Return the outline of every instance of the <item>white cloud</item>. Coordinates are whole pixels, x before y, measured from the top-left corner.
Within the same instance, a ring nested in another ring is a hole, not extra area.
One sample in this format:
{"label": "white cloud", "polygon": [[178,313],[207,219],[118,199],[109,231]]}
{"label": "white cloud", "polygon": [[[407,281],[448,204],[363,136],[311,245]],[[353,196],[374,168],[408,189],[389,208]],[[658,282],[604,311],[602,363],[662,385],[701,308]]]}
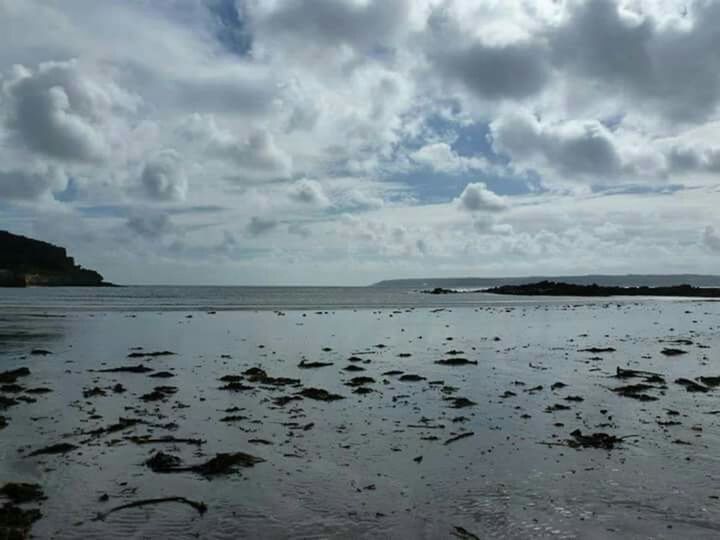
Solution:
{"label": "white cloud", "polygon": [[5,102],[6,126],[17,139],[30,150],[55,158],[71,160],[89,161],[106,159],[110,152],[110,141],[107,134],[113,109],[135,110],[137,100],[111,82],[98,82],[84,75],[77,60],[63,62],[43,62],[34,71],[22,66],[15,66],[11,78],[2,85]]}
{"label": "white cloud", "polygon": [[141,173],[140,181],[146,196],[152,200],[163,201],[183,201],[187,197],[188,183],[179,153],[172,149],[168,149],[159,152],[146,161]]}
{"label": "white cloud", "polygon": [[306,179],[302,179],[291,185],[288,195],[291,199],[297,202],[322,207],[328,206],[330,203],[320,183],[314,180]]}
{"label": "white cloud", "polygon": [[[592,270],[641,271],[652,263],[688,271],[715,268],[715,229],[697,234],[715,220],[720,169],[720,75],[719,44],[720,7],[716,2],[672,0],[515,0],[511,1],[351,0],[222,2],[184,2],[117,2],[110,18],[102,2],[78,0],[61,4],[39,0],[0,1],[0,228],[17,228],[79,247],[79,254],[131,276],[145,276],[162,267],[155,280],[249,280],[365,282],[389,276]],[[100,257],[101,247],[113,243],[124,247]]]}
{"label": "white cloud", "polygon": [[703,242],[706,247],[712,252],[716,253],[720,253],[720,236],[713,226],[706,226],[703,232]]}
{"label": "white cloud", "polygon": [[475,170],[481,170],[489,166],[486,160],[481,158],[461,156],[456,153],[447,142],[438,142],[425,145],[417,150],[410,154],[410,158],[419,165],[426,167],[438,172],[447,173],[457,173]]}
{"label": "white cloud", "polygon": [[467,184],[460,196],[456,201],[457,204],[460,209],[471,212],[499,212],[505,210],[507,205],[504,199],[488,189],[485,183],[481,182]]}
{"label": "white cloud", "polygon": [[292,158],[277,145],[272,134],[265,129],[251,129],[245,137],[239,137],[228,129],[220,128],[213,115],[192,114],[181,126],[180,133],[192,146],[201,144],[206,159],[222,159],[227,161],[240,181],[247,180],[252,181],[290,178],[292,172]]}

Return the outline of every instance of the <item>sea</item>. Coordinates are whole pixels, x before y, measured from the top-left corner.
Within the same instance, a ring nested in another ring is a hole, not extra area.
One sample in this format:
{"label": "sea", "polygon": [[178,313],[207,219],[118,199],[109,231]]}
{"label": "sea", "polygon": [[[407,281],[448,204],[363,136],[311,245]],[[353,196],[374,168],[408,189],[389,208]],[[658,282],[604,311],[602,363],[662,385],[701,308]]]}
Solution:
{"label": "sea", "polygon": [[[42,513],[31,527],[35,538],[206,538],[210,539],[481,538],[718,538],[720,525],[720,302],[679,298],[521,298],[477,293],[430,295],[410,287],[133,287],[0,289],[0,373],[26,367],[30,372],[0,386],[0,482],[37,483],[46,499],[19,505]],[[200,474],[197,467],[219,455],[240,452],[256,457],[255,463],[215,475]],[[147,464],[160,453],[180,470],[157,472]],[[62,452],[31,454],[64,443]]]}
{"label": "sea", "polygon": [[[461,307],[492,305],[553,304],[568,303],[568,298],[544,298],[500,295],[469,291],[462,294],[435,295],[423,293],[423,289],[408,287],[304,287],[298,286],[276,287],[216,286],[124,286],[120,287],[71,287],[8,289],[0,289],[0,310],[12,310],[31,311],[35,310],[56,312],[77,311],[115,312],[120,311],[214,311],[269,310],[305,310]],[[573,303],[597,302],[586,298],[574,298]],[[628,299],[616,298],[612,302],[624,302]],[[461,292],[465,289],[454,289]]]}

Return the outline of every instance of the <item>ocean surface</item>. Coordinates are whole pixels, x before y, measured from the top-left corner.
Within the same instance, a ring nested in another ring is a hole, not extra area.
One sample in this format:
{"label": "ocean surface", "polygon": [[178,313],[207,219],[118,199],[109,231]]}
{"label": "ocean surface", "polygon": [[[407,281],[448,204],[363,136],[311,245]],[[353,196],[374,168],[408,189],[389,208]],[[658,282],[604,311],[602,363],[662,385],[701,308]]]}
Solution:
{"label": "ocean surface", "polygon": [[[352,309],[454,306],[474,306],[479,305],[537,303],[539,299],[530,297],[514,297],[481,293],[445,295],[423,294],[420,289],[400,287],[282,287],[128,286],[124,287],[90,288],[72,287],[12,289],[0,289],[0,309],[14,310],[83,311],[178,311]],[[567,299],[541,300],[550,303],[566,302]]]}
{"label": "ocean surface", "polygon": [[[482,294],[432,296],[409,289],[342,288],[128,287],[113,289],[0,289],[0,372],[27,366],[31,374],[0,390],[0,396],[17,402],[0,411],[8,426],[0,429],[0,481],[38,483],[48,499],[32,505],[43,512],[31,531],[36,538],[211,538],[338,538],[717,538],[720,534],[720,389],[689,392],[687,382],[720,375],[720,303],[693,299],[604,299],[496,297]],[[159,451],[176,457],[185,465],[201,464],[219,453],[242,451],[265,461],[210,479],[193,471],[154,473],[145,463]],[[208,505],[203,516],[187,505],[172,503],[120,510],[98,521],[98,514],[128,503],[158,497],[185,497]],[[570,447],[575,430],[622,437],[612,449]],[[30,457],[31,452],[60,442],[74,445],[67,453]],[[301,392],[321,388],[341,399],[321,402]],[[617,367],[656,373],[617,378]],[[628,397],[615,391],[622,386],[644,384]],[[141,365],[147,373],[101,371]],[[106,431],[122,417],[136,422],[128,427]],[[165,436],[202,441],[198,444],[159,441]],[[250,368],[264,369],[270,379],[252,379]],[[234,390],[226,387],[227,375],[242,383]],[[466,358],[465,365],[448,365],[451,358]],[[156,351],[175,353],[162,356],[141,356]]]}

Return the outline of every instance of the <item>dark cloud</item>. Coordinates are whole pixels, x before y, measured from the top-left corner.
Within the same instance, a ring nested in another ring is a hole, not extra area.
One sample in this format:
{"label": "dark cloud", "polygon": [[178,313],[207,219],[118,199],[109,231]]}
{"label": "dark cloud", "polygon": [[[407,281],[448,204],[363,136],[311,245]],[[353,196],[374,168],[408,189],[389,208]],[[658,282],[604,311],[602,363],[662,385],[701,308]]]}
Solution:
{"label": "dark cloud", "polygon": [[661,24],[651,15],[622,11],[615,0],[588,0],[573,3],[568,17],[560,27],[549,32],[547,38],[551,45],[553,61],[558,68],[600,87],[603,93],[618,96],[626,95],[633,98],[634,106],[646,108],[649,104],[660,114],[675,120],[698,120],[714,110],[720,99],[720,36],[716,29],[720,26],[720,3],[705,1],[688,2],[688,6],[678,6],[678,16],[682,8],[686,13],[684,19],[685,27],[675,24]]}
{"label": "dark cloud", "polygon": [[668,159],[671,170],[675,172],[686,172],[690,171],[714,173],[720,173],[720,148],[702,148],[683,146],[673,148],[668,155]]}
{"label": "dark cloud", "polygon": [[325,47],[349,46],[361,52],[371,52],[375,49],[392,46],[393,39],[407,21],[408,7],[408,0],[369,0],[365,2],[358,2],[351,0],[315,0],[310,4],[301,0],[290,0],[280,3],[255,22],[260,25],[261,31],[277,40],[287,39],[301,43],[303,47],[313,44]]}
{"label": "dark cloud", "polygon": [[43,174],[36,172],[30,172],[19,170],[10,170],[8,171],[0,171],[0,202],[5,201],[30,201],[38,199],[50,191],[54,187],[57,174],[54,179],[52,174]]}
{"label": "dark cloud", "polygon": [[142,214],[138,213],[129,217],[126,223],[128,228],[135,234],[147,238],[158,238],[172,231],[174,227],[169,216],[164,213],[154,213],[150,211]]}
{"label": "dark cloud", "polygon": [[303,238],[308,238],[312,235],[312,231],[307,227],[299,223],[295,223],[288,225],[287,230],[288,234],[299,236]]}
{"label": "dark cloud", "polygon": [[547,49],[543,41],[526,41],[500,45],[490,45],[480,41],[477,37],[465,35],[460,29],[457,22],[448,16],[444,9],[438,8],[431,14],[426,45],[426,52],[434,70],[449,82],[459,82],[478,97],[491,100],[512,99],[522,99],[535,95],[544,88],[550,77],[550,66]]}
{"label": "dark cloud", "polygon": [[246,227],[246,232],[252,236],[259,236],[269,232],[276,228],[279,224],[277,220],[270,218],[264,218],[256,216],[253,216]]}
{"label": "dark cloud", "polygon": [[543,89],[549,77],[547,59],[539,44],[516,44],[499,47],[486,46],[479,43],[467,45],[432,52],[430,57],[439,73],[451,79],[462,82],[466,87],[479,97],[487,99],[520,99],[535,95]]}
{"label": "dark cloud", "polygon": [[527,168],[549,168],[569,180],[612,176],[620,173],[622,168],[621,159],[610,132],[601,124],[595,121],[581,122],[569,122],[559,125],[544,125],[531,115],[519,113],[502,117],[491,124],[491,131],[494,151],[509,156],[515,164]]}

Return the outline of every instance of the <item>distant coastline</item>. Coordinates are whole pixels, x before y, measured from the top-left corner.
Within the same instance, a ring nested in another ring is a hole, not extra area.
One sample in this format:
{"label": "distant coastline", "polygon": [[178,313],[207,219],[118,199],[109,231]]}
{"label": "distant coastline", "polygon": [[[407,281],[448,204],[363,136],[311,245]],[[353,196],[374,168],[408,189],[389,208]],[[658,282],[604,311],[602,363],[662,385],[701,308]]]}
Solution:
{"label": "distant coastline", "polygon": [[545,281],[575,285],[591,285],[595,284],[604,287],[668,287],[684,285],[689,285],[695,287],[720,287],[720,276],[716,275],[694,274],[629,274],[621,275],[601,274],[591,275],[549,276],[497,277],[413,278],[384,280],[373,284],[372,287],[384,287],[424,289],[444,288],[449,289],[485,289],[504,286],[533,284]]}
{"label": "distant coastline", "polygon": [[43,287],[64,286],[107,287],[115,285],[105,281],[102,275],[95,270],[87,269],[75,263],[74,258],[68,256],[66,249],[49,243],[18,235],[13,234],[7,231],[0,231],[0,287],[18,287],[39,286]]}
{"label": "distant coastline", "polygon": [[490,288],[464,291],[438,287],[428,290],[423,290],[422,293],[437,295],[450,294],[477,293],[526,296],[556,296],[589,297],[634,296],[679,297],[708,298],[720,298],[720,288],[702,287],[697,287],[686,284],[661,287],[651,287],[643,286],[637,287],[603,286],[596,284],[582,285],[544,280],[539,282],[519,285],[506,285]]}

